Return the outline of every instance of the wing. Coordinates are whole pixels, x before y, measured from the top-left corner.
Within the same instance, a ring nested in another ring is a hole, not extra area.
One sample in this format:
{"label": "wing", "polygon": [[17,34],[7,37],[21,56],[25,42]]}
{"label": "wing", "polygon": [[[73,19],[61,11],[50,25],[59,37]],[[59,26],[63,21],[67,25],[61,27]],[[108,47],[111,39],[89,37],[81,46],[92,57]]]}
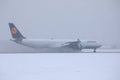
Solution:
{"label": "wing", "polygon": [[81,50],[82,48],[81,41],[80,40],[76,40],[78,41],[68,42],[64,43],[63,46],[65,48],[77,49],[78,51],[78,49]]}

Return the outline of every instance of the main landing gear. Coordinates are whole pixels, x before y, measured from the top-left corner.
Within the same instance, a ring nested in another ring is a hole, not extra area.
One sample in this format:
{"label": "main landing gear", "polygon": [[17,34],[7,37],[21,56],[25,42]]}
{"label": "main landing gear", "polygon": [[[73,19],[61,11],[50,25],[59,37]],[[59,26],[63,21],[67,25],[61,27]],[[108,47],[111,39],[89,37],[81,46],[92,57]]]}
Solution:
{"label": "main landing gear", "polygon": [[93,52],[96,53],[96,49],[95,48]]}

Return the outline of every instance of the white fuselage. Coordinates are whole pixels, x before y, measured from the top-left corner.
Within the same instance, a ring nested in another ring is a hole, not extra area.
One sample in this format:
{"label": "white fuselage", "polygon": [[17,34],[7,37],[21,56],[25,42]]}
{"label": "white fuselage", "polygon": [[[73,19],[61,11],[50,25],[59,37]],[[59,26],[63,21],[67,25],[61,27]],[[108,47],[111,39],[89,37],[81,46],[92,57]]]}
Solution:
{"label": "white fuselage", "polygon": [[47,39],[35,40],[25,39],[20,42],[19,43],[19,44],[30,47],[38,49],[46,49],[47,51],[47,49],[51,50],[49,49],[54,50],[63,50],[61,49],[65,50],[65,49],[69,50],[73,50],[73,49],[78,51],[84,49],[96,49],[102,46],[94,41],[84,41],[79,44],[82,46],[81,49],[77,49],[67,46],[69,47],[64,47],[67,43],[76,41],[74,40],[56,40],[52,39],[46,40]]}
{"label": "white fuselage", "polygon": [[29,47],[38,48],[56,48],[60,47],[65,43],[61,41],[49,40],[28,40],[26,39],[22,41],[21,44]]}

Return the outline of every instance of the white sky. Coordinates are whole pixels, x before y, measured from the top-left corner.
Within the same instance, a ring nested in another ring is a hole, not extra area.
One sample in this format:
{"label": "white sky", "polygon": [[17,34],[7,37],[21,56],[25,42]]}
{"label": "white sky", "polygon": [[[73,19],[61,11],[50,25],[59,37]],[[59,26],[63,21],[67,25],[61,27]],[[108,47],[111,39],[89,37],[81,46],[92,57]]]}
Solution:
{"label": "white sky", "polygon": [[7,39],[11,38],[10,32],[9,31],[8,22],[12,22],[18,27],[25,37],[32,38],[37,38],[41,39],[45,38],[46,39],[50,38],[65,39],[75,39],[79,38],[83,40],[94,40],[102,42],[108,44],[120,44],[120,36],[119,38],[120,31],[119,33],[120,25],[120,1],[118,0],[1,0],[0,3],[0,23],[1,29],[0,33],[1,39]]}

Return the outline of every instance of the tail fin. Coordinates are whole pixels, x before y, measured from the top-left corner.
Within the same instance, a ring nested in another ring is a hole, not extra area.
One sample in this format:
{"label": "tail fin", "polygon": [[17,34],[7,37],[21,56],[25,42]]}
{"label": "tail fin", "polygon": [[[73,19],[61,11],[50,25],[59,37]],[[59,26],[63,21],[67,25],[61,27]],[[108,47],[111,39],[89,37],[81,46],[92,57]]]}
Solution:
{"label": "tail fin", "polygon": [[23,41],[21,40],[26,39],[20,32],[13,23],[9,23],[9,25],[12,37],[14,37],[12,38],[16,40],[14,41]]}

